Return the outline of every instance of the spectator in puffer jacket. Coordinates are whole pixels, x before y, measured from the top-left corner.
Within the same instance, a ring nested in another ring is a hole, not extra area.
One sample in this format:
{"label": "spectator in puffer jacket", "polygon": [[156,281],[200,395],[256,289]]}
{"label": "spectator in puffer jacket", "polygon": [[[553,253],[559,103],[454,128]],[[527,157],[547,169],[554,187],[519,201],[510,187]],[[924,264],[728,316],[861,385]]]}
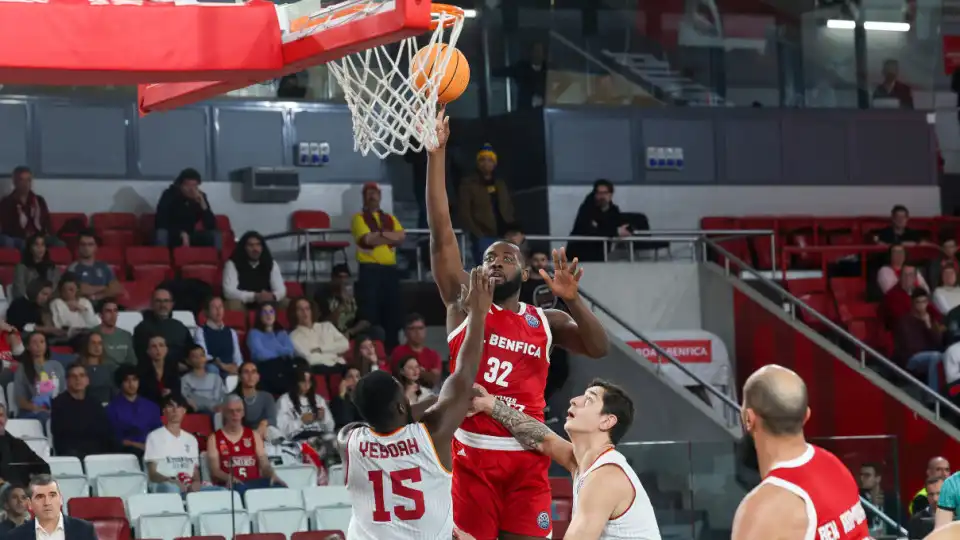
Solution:
{"label": "spectator in puffer jacket", "polygon": [[143,312],[143,321],[135,328],[133,337],[135,352],[140,363],[150,364],[150,359],[147,353],[150,339],[155,336],[160,336],[164,338],[168,349],[166,359],[184,366],[181,371],[186,371],[185,359],[188,348],[194,346],[195,342],[188,328],[181,322],[172,317],[174,305],[171,292],[167,288],[159,287],[154,291],[152,299],[152,308]]}
{"label": "spectator in puffer jacket", "polygon": [[217,229],[216,216],[212,211],[206,196],[199,188],[202,181],[200,173],[193,168],[182,170],[171,186],[164,191],[157,205],[155,226],[157,244],[171,247],[188,246],[212,246],[220,250],[222,246],[222,237]]}

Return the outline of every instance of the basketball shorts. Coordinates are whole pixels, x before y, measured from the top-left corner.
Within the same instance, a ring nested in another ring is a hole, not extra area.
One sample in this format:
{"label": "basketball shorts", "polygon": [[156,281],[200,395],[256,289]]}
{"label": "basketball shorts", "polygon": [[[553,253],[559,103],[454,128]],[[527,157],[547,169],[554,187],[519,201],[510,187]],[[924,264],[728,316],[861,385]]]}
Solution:
{"label": "basketball shorts", "polygon": [[465,445],[455,438],[452,442],[453,464],[452,494],[454,521],[455,525],[479,540],[495,540],[500,532],[539,538],[549,538],[552,531],[551,512],[552,495],[548,477],[550,458],[538,453],[527,451],[486,450]]}

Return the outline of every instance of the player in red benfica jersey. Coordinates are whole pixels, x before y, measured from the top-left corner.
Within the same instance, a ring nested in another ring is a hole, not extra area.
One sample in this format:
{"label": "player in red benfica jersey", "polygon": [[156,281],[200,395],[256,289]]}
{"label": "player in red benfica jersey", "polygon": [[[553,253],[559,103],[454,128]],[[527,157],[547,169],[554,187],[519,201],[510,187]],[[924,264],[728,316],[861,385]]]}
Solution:
{"label": "player in red benfica jersey", "polygon": [[[551,347],[556,344],[576,354],[597,358],[605,356],[609,347],[606,330],[578,295],[578,283],[582,273],[576,258],[568,264],[564,250],[554,251],[554,275],[539,271],[551,291],[566,304],[569,313],[527,305],[519,301],[521,286],[529,274],[520,247],[505,241],[497,241],[484,252],[482,266],[494,279],[493,305],[486,319],[484,355],[476,381],[503,402],[543,422],[544,396]],[[483,414],[464,420],[453,441],[453,502],[454,524],[478,540],[519,540],[548,537],[551,532],[551,493],[547,473],[551,458],[523,448],[503,426]],[[438,119],[437,134],[440,146],[429,153],[426,194],[432,269],[441,296],[447,307],[447,327],[452,359],[456,358],[464,337],[465,315],[457,304],[467,280],[450,217],[445,174],[446,161],[445,147],[449,134],[449,120],[441,110]]]}

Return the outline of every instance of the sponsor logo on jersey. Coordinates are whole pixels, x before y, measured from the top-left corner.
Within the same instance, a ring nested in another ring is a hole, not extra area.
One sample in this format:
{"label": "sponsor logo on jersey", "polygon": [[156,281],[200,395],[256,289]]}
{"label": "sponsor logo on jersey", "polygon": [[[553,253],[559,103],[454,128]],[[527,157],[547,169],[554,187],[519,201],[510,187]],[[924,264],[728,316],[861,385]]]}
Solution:
{"label": "sponsor logo on jersey", "polygon": [[457,453],[457,455],[461,456],[466,457],[467,455],[464,449],[461,448]]}
{"label": "sponsor logo on jersey", "polygon": [[538,515],[537,519],[537,523],[540,528],[547,531],[550,527],[550,518],[547,512],[543,511]]}
{"label": "sponsor logo on jersey", "polygon": [[533,314],[527,313],[525,315],[525,319],[528,325],[532,328],[537,328],[541,325],[539,318]]}
{"label": "sponsor logo on jersey", "polygon": [[491,334],[488,340],[488,345],[513,352],[518,352],[524,355],[537,358],[541,358],[543,354],[540,346],[520,341],[514,340],[495,334]]}

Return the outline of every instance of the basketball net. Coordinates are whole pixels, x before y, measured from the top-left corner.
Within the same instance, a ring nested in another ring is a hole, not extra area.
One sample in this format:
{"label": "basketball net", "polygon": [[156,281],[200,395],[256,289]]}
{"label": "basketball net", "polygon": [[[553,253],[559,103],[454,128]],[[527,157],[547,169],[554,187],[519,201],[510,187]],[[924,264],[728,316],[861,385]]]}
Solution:
{"label": "basketball net", "polygon": [[[403,155],[408,152],[435,148],[438,144],[436,132],[437,97],[443,75],[452,56],[464,22],[464,13],[460,8],[438,4],[432,4],[432,33],[428,43],[420,45],[417,38],[407,38],[395,43],[380,45],[327,63],[342,90],[351,114],[355,141],[354,150],[366,155],[371,152],[382,159],[391,154]],[[337,25],[344,19],[364,14],[364,10],[379,8],[382,4],[359,4],[347,13],[331,14],[321,26]],[[422,47],[438,48],[446,44],[432,62],[414,61],[414,57]]]}

